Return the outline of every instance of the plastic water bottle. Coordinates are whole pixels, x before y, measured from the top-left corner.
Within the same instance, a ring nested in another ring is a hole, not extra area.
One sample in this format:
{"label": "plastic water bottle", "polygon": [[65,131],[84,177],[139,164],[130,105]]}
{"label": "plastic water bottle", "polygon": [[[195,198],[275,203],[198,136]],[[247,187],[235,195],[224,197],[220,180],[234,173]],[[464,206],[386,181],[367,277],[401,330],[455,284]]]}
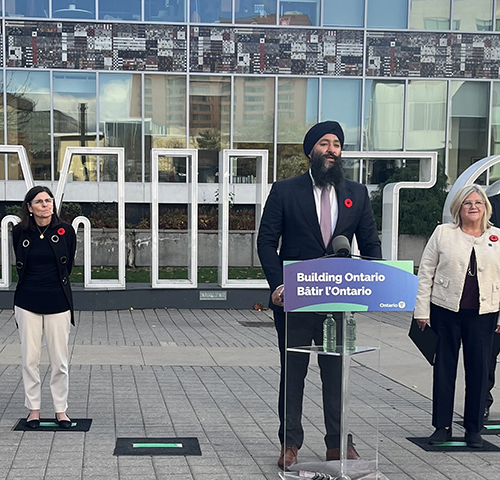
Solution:
{"label": "plastic water bottle", "polygon": [[332,313],[328,313],[323,323],[323,351],[330,352],[336,352],[336,322],[333,317]]}
{"label": "plastic water bottle", "polygon": [[348,352],[352,352],[356,350],[356,342],[357,334],[356,323],[354,318],[354,314],[351,312],[345,312],[345,323],[346,333],[345,337],[346,341],[346,349]]}

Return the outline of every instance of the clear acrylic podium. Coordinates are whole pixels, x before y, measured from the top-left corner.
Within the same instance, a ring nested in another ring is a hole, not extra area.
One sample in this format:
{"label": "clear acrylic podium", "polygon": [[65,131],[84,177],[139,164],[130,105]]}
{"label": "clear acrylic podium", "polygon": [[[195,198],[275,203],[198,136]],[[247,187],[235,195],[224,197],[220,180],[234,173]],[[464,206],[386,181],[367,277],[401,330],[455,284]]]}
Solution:
{"label": "clear acrylic podium", "polygon": [[[297,465],[280,471],[280,478],[293,478],[387,480],[378,469],[379,437],[378,433],[379,399],[382,390],[379,373],[380,322],[386,312],[413,311],[417,288],[417,278],[413,273],[413,263],[408,261],[372,261],[343,258],[323,258],[297,262],[286,262],[284,266],[285,306],[285,357],[284,434],[286,448],[287,437],[296,438],[295,417],[297,396],[292,394],[299,382],[292,376],[303,367],[295,368],[305,362],[296,355],[305,355],[311,366],[307,372],[302,410],[303,442]],[[328,312],[334,312],[337,325],[337,347],[335,351],[324,352],[318,330]],[[324,438],[326,418],[336,426],[340,439],[334,460],[325,461],[326,448]],[[355,348],[346,348],[345,312],[356,312],[357,340]],[[300,344],[301,321],[314,325],[315,336],[312,345]],[[360,459],[348,459],[349,445],[352,438]],[[323,381],[320,368],[314,368],[315,361],[323,368]],[[323,385],[325,389],[325,407],[323,407]],[[358,368],[351,370],[354,361]],[[331,401],[334,395],[341,397]]]}

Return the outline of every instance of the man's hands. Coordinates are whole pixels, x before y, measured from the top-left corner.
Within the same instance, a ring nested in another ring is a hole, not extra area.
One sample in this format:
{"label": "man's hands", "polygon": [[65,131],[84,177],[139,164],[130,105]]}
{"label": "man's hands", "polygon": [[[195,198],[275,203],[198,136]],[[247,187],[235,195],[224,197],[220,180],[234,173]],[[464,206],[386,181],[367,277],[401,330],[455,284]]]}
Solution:
{"label": "man's hands", "polygon": [[284,285],[281,285],[276,288],[272,294],[271,299],[273,303],[274,304],[282,307],[284,304],[283,300],[284,298]]}

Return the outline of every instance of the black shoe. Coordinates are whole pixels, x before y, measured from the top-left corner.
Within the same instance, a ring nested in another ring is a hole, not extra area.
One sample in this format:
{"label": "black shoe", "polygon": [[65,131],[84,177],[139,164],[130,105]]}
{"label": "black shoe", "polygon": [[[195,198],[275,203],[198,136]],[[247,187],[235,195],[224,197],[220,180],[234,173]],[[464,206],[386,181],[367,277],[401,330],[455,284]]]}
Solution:
{"label": "black shoe", "polygon": [[59,427],[63,429],[67,429],[71,428],[72,423],[71,420],[58,420],[57,415],[56,413],[55,418],[55,422]]}
{"label": "black shoe", "polygon": [[490,407],[488,406],[486,406],[484,411],[484,415],[483,416],[484,420],[488,420],[490,413]]}
{"label": "black shoe", "polygon": [[451,440],[452,436],[452,431],[451,427],[447,429],[443,427],[444,428],[437,428],[434,433],[430,436],[428,440],[428,444],[433,445],[435,445],[442,444]]}
{"label": "black shoe", "polygon": [[[30,429],[35,429],[39,427],[40,425],[40,420],[38,419],[33,419],[29,421],[26,418],[25,424],[26,422],[26,427]],[[29,417],[30,416],[26,417],[29,418]]]}
{"label": "black shoe", "polygon": [[465,436],[465,443],[466,441],[468,447],[475,448],[481,448],[483,445],[483,440],[479,432],[470,432],[466,431]]}

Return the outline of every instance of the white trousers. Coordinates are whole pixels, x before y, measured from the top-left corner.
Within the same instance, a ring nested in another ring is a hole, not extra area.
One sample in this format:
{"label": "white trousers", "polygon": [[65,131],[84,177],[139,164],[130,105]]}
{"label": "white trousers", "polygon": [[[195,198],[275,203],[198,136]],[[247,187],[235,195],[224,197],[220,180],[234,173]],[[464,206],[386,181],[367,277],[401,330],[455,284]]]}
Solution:
{"label": "white trousers", "polygon": [[39,368],[42,346],[42,334],[45,332],[45,336],[51,369],[50,385],[55,413],[61,413],[67,411],[67,403],[69,383],[69,350],[68,346],[71,314],[69,310],[61,313],[51,314],[37,314],[15,306],[14,311],[18,326],[21,344],[22,368],[22,373],[25,392],[25,406],[31,410],[40,410],[41,404],[41,384]]}

